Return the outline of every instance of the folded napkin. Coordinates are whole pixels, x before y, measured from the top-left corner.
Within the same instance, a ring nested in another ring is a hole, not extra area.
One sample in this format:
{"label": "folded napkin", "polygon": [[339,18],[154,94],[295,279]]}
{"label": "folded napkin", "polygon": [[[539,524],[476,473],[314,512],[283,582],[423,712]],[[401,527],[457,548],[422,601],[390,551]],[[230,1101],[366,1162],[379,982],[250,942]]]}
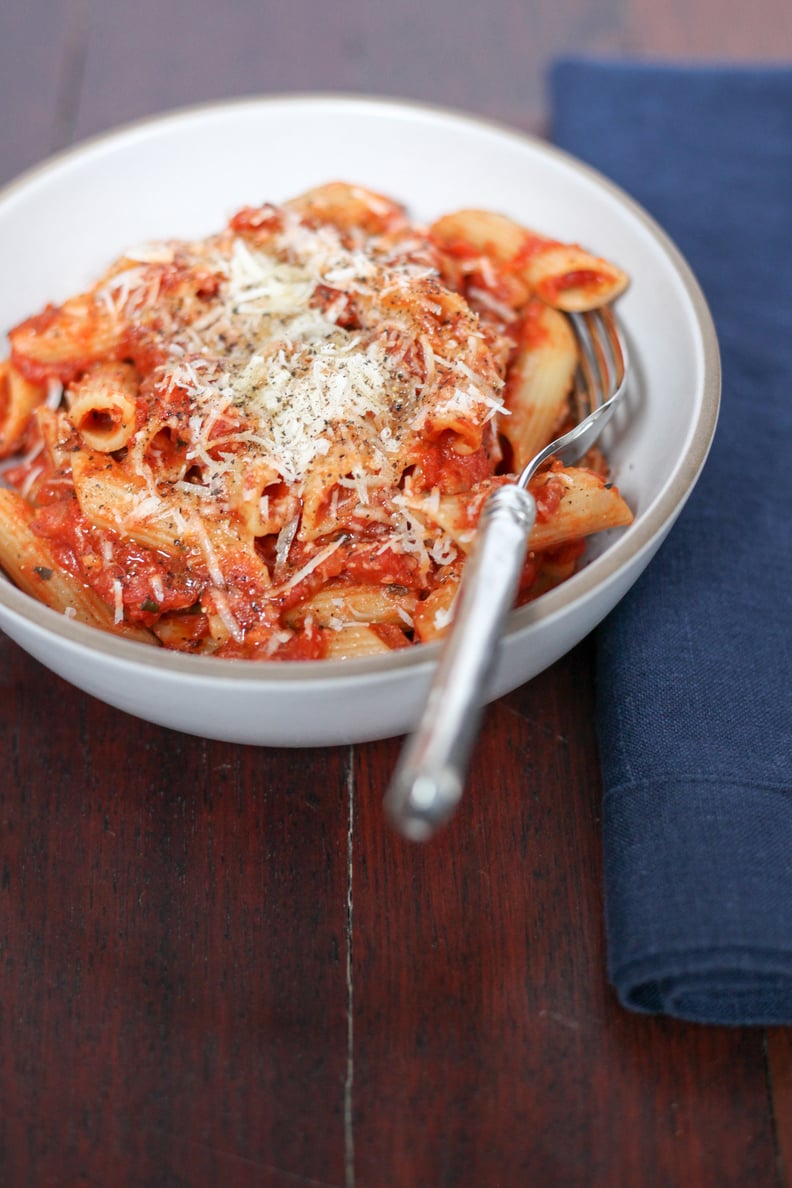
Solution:
{"label": "folded napkin", "polygon": [[792,313],[792,68],[699,67],[564,60],[550,74],[555,142],[595,166],[640,202],[674,239],[697,275],[713,313],[722,351],[723,391],[721,418],[709,460],[687,507],[644,576],[598,631],[598,725],[604,785],[603,832],[609,974],[621,1001],[630,1008],[715,1024],[792,1024]]}

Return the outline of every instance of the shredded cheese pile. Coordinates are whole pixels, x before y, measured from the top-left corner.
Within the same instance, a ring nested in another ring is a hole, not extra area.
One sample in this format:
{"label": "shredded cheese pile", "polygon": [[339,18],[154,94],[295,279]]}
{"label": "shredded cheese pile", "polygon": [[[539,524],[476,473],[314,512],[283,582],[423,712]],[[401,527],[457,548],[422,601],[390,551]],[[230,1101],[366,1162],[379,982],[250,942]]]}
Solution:
{"label": "shredded cheese pile", "polygon": [[[333,448],[354,459],[347,473],[358,481],[393,483],[401,460],[432,416],[442,411],[485,421],[501,408],[501,378],[489,359],[476,319],[469,311],[448,327],[443,326],[444,308],[433,300],[434,270],[414,254],[414,242],[382,248],[375,238],[350,247],[332,225],[307,226],[295,212],[282,211],[279,229],[262,244],[228,232],[193,244],[154,244],[127,254],[126,264],[104,284],[101,295],[118,317],[147,326],[167,354],[155,377],[160,393],[186,396],[190,416],[173,421],[201,475],[191,494],[200,500],[201,488],[223,507],[228,482],[238,481],[253,452],[289,484],[301,484]],[[215,279],[212,296],[169,297],[166,277],[175,267],[186,279],[199,272]],[[145,472],[144,452],[148,442],[145,425],[136,437],[139,473]],[[345,324],[350,302],[355,306],[354,326]]]}

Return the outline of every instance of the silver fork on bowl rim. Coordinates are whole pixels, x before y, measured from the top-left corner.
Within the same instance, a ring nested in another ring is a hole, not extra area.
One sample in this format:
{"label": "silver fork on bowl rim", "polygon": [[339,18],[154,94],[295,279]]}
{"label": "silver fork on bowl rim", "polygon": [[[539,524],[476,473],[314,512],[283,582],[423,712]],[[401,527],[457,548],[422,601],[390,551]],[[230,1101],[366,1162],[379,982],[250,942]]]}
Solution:
{"label": "silver fork on bowl rim", "polygon": [[571,430],[547,445],[525,466],[515,482],[497,488],[484,505],[456,599],[454,614],[419,725],[405,744],[384,800],[386,814],[398,832],[415,841],[427,841],[453,814],[461,798],[470,757],[477,735],[505,621],[513,605],[530,534],[536,517],[536,504],[527,486],[541,465],[553,456],[568,466],[579,460],[593,446],[617,406],[627,386],[628,364],[626,347],[610,307],[569,316],[578,341],[579,363],[574,393],[581,417]]}

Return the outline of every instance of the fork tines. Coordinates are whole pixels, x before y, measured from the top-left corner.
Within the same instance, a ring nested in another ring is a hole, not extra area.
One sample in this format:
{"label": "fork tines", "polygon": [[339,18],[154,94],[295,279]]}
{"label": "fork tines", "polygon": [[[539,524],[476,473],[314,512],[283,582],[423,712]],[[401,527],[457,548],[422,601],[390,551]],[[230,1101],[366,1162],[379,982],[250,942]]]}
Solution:
{"label": "fork tines", "polygon": [[575,397],[578,415],[580,419],[610,399],[619,389],[624,381],[626,370],[625,350],[616,325],[614,314],[608,305],[600,309],[568,315],[578,342],[579,352],[579,366],[576,380]]}

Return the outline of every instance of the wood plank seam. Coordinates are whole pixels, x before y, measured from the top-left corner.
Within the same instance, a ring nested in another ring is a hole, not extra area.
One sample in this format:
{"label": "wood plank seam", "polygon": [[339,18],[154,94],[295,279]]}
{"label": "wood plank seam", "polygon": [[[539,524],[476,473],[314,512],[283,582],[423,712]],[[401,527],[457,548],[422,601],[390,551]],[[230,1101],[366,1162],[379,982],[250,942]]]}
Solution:
{"label": "wood plank seam", "polygon": [[349,749],[347,780],[347,886],[346,909],[346,981],[347,1003],[347,1054],[344,1099],[345,1188],[354,1188],[355,1179],[353,1094],[354,1080],[354,996],[353,973],[353,873],[355,811],[355,749],[352,745]]}

